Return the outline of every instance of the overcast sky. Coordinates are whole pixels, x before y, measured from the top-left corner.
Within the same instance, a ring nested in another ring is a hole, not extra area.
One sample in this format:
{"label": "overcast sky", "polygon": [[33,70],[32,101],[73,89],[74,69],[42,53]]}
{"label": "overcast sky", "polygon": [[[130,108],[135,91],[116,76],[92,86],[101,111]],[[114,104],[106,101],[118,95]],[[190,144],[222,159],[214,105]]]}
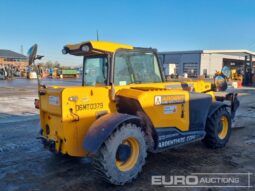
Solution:
{"label": "overcast sky", "polygon": [[57,60],[65,65],[79,65],[83,59],[72,56],[62,55],[61,52],[63,45],[70,43],[76,43],[84,41],[96,39],[96,31],[99,30],[99,34],[100,40],[117,42],[142,47],[151,47],[156,48],[160,51],[183,50],[210,49],[244,49],[255,50],[255,1],[249,0],[111,0],[98,1],[87,0],[0,0],[0,49],[8,49],[20,52],[22,44],[25,54],[30,46],[36,42],[39,46],[39,53],[45,56],[44,61],[50,60],[55,61]]}

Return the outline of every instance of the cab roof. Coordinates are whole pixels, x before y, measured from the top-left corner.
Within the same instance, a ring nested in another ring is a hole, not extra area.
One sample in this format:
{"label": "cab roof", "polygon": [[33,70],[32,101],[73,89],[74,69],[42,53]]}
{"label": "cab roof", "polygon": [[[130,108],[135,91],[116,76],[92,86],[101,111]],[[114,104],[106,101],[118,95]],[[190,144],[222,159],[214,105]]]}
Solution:
{"label": "cab roof", "polygon": [[113,53],[118,49],[134,49],[134,47],[129,45],[115,43],[111,42],[101,41],[86,41],[81,43],[75,44],[68,44],[64,46],[64,50],[65,48],[67,51],[67,53],[74,55],[84,55],[84,52],[82,52],[81,47],[85,45],[89,46],[91,50],[87,53],[93,54],[94,53]]}

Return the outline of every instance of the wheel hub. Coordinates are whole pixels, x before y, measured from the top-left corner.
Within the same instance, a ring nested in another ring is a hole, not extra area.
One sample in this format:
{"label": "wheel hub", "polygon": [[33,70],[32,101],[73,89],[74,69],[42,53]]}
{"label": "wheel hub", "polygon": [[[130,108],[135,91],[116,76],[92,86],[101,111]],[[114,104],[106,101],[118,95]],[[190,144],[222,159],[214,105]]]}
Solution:
{"label": "wheel hub", "polygon": [[128,137],[127,139],[123,140],[121,144],[119,145],[117,149],[115,159],[116,157],[116,167],[121,171],[126,172],[134,168],[137,163],[137,161],[139,157],[140,150],[139,145],[139,143],[136,138],[132,137]]}
{"label": "wheel hub", "polygon": [[126,162],[129,158],[131,154],[131,147],[129,145],[125,144],[120,144],[117,150],[116,156],[117,160],[121,161],[122,162]]}
{"label": "wheel hub", "polygon": [[222,132],[223,128],[222,121],[220,119],[218,126],[218,133]]}
{"label": "wheel hub", "polygon": [[218,135],[220,139],[224,139],[227,135],[229,126],[228,122],[228,118],[227,120],[226,116],[222,116],[219,122],[218,129]]}

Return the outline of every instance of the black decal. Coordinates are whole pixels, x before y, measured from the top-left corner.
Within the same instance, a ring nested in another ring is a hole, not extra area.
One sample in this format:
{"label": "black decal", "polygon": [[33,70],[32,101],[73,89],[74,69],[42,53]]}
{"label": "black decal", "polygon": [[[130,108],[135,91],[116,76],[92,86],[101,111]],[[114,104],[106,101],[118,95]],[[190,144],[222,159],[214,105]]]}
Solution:
{"label": "black decal", "polygon": [[93,103],[91,104],[86,104],[76,105],[76,111],[85,110],[93,110],[102,109],[103,107],[103,103]]}

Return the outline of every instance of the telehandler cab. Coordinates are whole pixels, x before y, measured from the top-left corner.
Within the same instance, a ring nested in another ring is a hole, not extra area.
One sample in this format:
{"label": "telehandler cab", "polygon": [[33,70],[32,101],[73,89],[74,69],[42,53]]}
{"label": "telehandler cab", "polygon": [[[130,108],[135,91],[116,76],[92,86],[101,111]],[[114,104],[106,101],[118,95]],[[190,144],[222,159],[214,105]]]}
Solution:
{"label": "telehandler cab", "polygon": [[[77,157],[92,156],[95,169],[104,180],[116,185],[122,185],[135,179],[145,163],[147,152],[160,152],[178,146],[201,140],[210,148],[220,148],[225,146],[229,139],[231,131],[231,122],[238,107],[239,102],[235,93],[219,94],[215,91],[223,91],[227,88],[224,73],[215,77],[215,83],[206,82],[201,80],[184,82],[165,82],[156,50],[149,48],[137,48],[132,46],[100,41],[89,41],[78,44],[71,44],[64,46],[62,53],[83,57],[83,64],[82,85],[76,87],[46,86],[41,84],[39,79],[38,91],[39,97],[35,105],[40,109],[41,129],[41,137],[45,146],[52,152]],[[37,44],[30,49],[29,62],[32,63],[37,58],[36,54]]]}

